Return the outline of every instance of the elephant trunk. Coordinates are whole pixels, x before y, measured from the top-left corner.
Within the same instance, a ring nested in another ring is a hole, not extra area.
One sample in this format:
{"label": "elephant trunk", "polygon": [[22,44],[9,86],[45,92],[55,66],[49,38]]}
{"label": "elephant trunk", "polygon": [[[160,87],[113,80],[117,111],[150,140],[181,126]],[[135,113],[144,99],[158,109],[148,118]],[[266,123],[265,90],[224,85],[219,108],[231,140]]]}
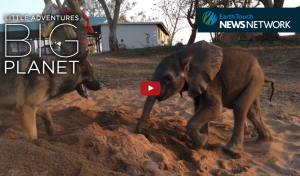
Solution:
{"label": "elephant trunk", "polygon": [[152,108],[157,98],[155,97],[157,96],[148,96],[145,102],[143,112],[136,127],[136,133],[141,133],[142,131],[142,127],[145,120],[149,118],[149,115]]}

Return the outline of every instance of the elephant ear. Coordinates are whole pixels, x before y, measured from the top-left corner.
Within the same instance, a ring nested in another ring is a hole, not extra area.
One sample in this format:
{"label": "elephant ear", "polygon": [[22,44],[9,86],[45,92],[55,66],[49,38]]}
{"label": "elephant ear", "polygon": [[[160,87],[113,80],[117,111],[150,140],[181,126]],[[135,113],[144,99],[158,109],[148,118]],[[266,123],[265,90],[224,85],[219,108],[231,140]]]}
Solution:
{"label": "elephant ear", "polygon": [[222,48],[210,43],[203,41],[198,42],[184,48],[180,55],[181,55],[181,59],[185,75],[186,75],[186,80],[189,85],[188,92],[189,97],[195,97],[203,93],[207,88],[207,84],[212,81],[220,70],[223,59],[223,55]]}

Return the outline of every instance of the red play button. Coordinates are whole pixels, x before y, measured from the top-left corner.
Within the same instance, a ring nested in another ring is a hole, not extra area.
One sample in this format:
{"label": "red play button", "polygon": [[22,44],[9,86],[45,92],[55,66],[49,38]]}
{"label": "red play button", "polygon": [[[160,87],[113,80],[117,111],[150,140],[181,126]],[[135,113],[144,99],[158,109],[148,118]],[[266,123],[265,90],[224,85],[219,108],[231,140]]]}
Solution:
{"label": "red play button", "polygon": [[160,82],[156,81],[145,81],[141,83],[141,94],[144,95],[159,95],[161,90],[161,87]]}

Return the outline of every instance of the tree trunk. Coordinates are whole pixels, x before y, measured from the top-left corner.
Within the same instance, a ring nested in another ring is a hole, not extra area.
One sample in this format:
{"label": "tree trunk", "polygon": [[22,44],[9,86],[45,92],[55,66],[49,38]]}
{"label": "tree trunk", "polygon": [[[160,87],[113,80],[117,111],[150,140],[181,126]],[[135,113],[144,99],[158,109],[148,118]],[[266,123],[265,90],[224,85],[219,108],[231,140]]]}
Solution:
{"label": "tree trunk", "polygon": [[282,8],[284,4],[284,0],[274,0],[274,4],[273,7],[276,8]]}
{"label": "tree trunk", "polygon": [[116,34],[117,28],[117,22],[119,17],[121,2],[122,4],[122,0],[116,0],[115,2],[114,17],[112,18],[108,8],[106,4],[105,0],[98,0],[102,7],[103,7],[105,14],[107,18],[108,23],[110,32],[109,35],[109,43],[110,51],[118,51],[119,49],[118,41],[117,38]]}
{"label": "tree trunk", "polygon": [[74,15],[78,15],[80,20],[76,22],[74,22],[75,26],[77,26],[76,35],[77,33],[77,38],[79,41],[79,51],[82,53],[86,51],[88,47],[87,32],[87,21],[84,19],[81,11],[79,2],[75,0],[68,0],[70,8],[71,8]]}
{"label": "tree trunk", "polygon": [[[62,7],[60,11],[67,10],[64,6],[65,5],[71,9],[73,14],[78,15],[80,20],[77,22],[72,22],[77,28],[75,31],[72,26],[69,25],[59,26],[52,34],[53,37],[60,40],[61,44],[61,45],[68,54],[69,55],[76,53],[77,45],[75,42],[66,42],[66,40],[79,40],[78,47],[79,45],[79,51],[77,52],[82,52],[86,51],[87,47],[87,33],[86,29],[87,23],[84,19],[81,12],[80,7],[80,6],[77,0],[66,0],[64,1],[64,5],[62,6],[59,0],[57,0],[58,6]],[[56,21],[54,26],[56,26],[62,23],[66,23],[66,21]],[[50,1],[48,0],[44,0],[45,4]]]}
{"label": "tree trunk", "polygon": [[171,34],[171,35],[168,39],[169,45],[171,45],[172,46],[174,38],[174,35],[176,34],[172,33]]}
{"label": "tree trunk", "polygon": [[195,41],[196,36],[197,32],[197,28],[193,28],[192,31],[192,32],[188,41],[187,45],[193,44]]}
{"label": "tree trunk", "polygon": [[211,32],[210,31],[211,41],[214,42],[214,39]]}
{"label": "tree trunk", "polygon": [[[265,8],[282,8],[284,3],[284,0],[274,0],[274,4],[273,6],[272,0],[260,0],[263,4]],[[279,35],[276,31],[275,33],[263,33],[262,38],[261,42],[262,41],[266,40],[271,41],[277,40],[279,39]]]}
{"label": "tree trunk", "polygon": [[197,26],[198,16],[197,9],[199,2],[199,0],[196,0],[194,5],[193,16],[195,13],[195,18],[194,25],[191,21],[190,18],[192,18],[191,9],[193,5],[192,3],[190,9],[188,12],[188,16],[187,18],[189,23],[192,28],[192,31],[189,39],[187,45],[193,44],[194,43],[196,38],[198,25]]}
{"label": "tree trunk", "polygon": [[263,4],[265,8],[272,8],[273,6],[272,0],[260,0]]}
{"label": "tree trunk", "polygon": [[118,51],[119,49],[118,41],[116,35],[117,26],[112,24],[110,24],[109,27],[110,31],[109,36],[109,43],[110,51]]}

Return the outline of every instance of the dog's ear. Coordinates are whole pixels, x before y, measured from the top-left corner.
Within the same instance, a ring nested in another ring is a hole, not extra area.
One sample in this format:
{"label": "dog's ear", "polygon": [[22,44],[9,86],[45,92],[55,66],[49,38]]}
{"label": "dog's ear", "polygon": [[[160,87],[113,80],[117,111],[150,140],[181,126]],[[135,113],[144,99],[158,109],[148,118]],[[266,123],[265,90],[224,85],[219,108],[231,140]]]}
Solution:
{"label": "dog's ear", "polygon": [[182,52],[185,53],[185,58],[181,59],[184,67],[184,71],[187,72],[186,76],[186,80],[189,86],[188,90],[188,94],[191,98],[199,95],[207,89],[207,84],[212,81],[219,71],[223,60],[223,55],[222,48],[210,43],[203,41],[198,42],[184,48]]}

